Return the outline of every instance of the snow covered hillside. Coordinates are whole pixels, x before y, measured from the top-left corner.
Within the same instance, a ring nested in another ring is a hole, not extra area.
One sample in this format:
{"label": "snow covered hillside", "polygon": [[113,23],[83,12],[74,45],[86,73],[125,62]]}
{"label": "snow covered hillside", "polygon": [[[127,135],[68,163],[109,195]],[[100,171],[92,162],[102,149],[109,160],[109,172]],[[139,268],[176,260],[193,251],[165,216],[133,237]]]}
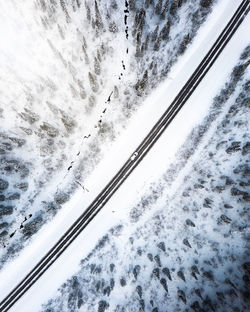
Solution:
{"label": "snow covered hillside", "polygon": [[[239,5],[239,1],[207,0],[9,0],[0,0],[0,281],[1,300],[20,281],[82,213],[131,154],[166,109],[223,29]],[[250,151],[249,126],[249,71],[250,49],[248,37],[249,15],[244,21],[202,82],[157,143],[93,221],[50,268],[13,307],[11,311],[39,312],[74,311],[156,312],[175,311],[247,311],[250,307],[248,294],[250,290],[249,231],[249,155]]]}
{"label": "snow covered hillside", "polygon": [[[249,155],[250,151],[249,132],[249,69],[250,45],[241,54],[239,62],[232,71],[229,79],[211,104],[210,112],[199,126],[195,128],[179,152],[179,158],[147,192],[140,194],[141,200],[130,207],[130,222],[118,224],[107,232],[88,256],[82,260],[80,270],[62,285],[55,296],[40,311],[52,312],[57,311],[154,311],[245,311],[249,310],[249,278],[250,272],[249,261],[249,234],[248,229],[249,207]],[[188,165],[181,180],[174,189],[174,194],[170,190],[174,175],[188,158]]]}
{"label": "snow covered hillside", "polygon": [[112,142],[118,141],[129,119],[142,103],[145,97],[167,74],[172,65],[183,53],[196,34],[198,28],[206,19],[215,1],[208,0],[196,1],[112,1],[75,1],[51,0],[21,1],[0,1],[1,7],[0,17],[2,42],[0,52],[1,81],[0,121],[0,189],[1,212],[0,219],[0,239],[1,243],[0,260],[0,267],[6,264],[9,259],[15,257],[42,225],[52,218],[77,189],[81,189],[87,176],[91,173],[96,164],[107,155]]}

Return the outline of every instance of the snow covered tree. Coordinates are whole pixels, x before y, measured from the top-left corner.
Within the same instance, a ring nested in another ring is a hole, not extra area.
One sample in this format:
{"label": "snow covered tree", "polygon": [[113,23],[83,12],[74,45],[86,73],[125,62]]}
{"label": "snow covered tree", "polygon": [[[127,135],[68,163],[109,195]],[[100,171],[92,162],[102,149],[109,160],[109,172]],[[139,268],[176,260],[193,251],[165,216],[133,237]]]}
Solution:
{"label": "snow covered tree", "polygon": [[96,93],[99,89],[99,87],[96,77],[94,77],[94,75],[89,72],[88,76],[90,84],[92,91]]}
{"label": "snow covered tree", "polygon": [[152,39],[151,37],[152,42],[155,42],[157,38],[159,29],[159,25],[158,24],[155,28],[155,29],[152,35]]}
{"label": "snow covered tree", "polygon": [[211,5],[213,1],[214,0],[201,0],[200,3],[201,6],[205,8],[209,8]]}
{"label": "snow covered tree", "polygon": [[100,75],[101,71],[100,64],[96,56],[94,59],[94,67],[95,73],[96,75]]}
{"label": "snow covered tree", "polygon": [[101,15],[99,9],[98,5],[96,0],[95,1],[95,23],[96,27],[100,30],[103,29],[104,24],[103,26],[103,24]]}
{"label": "snow covered tree", "polygon": [[70,17],[67,9],[66,4],[64,0],[60,0],[60,4],[62,9],[65,14],[66,20],[68,24],[70,21]]}
{"label": "snow covered tree", "polygon": [[135,5],[135,0],[129,0],[129,6],[130,10],[135,10],[136,6]]}
{"label": "snow covered tree", "polygon": [[136,92],[137,90],[137,95],[141,96],[147,85],[148,81],[148,72],[146,69],[143,76],[144,77],[140,80],[138,80],[135,86]]}
{"label": "snow covered tree", "polygon": [[182,41],[179,48],[178,52],[179,54],[183,54],[184,53],[186,49],[188,44],[190,43],[190,38],[189,34],[187,34]]}
{"label": "snow covered tree", "polygon": [[155,12],[158,16],[159,15],[161,14],[162,4],[163,0],[158,0],[158,1],[155,8]]}
{"label": "snow covered tree", "polygon": [[170,24],[171,26],[169,19],[162,29],[160,33],[160,35],[162,39],[163,40],[167,40],[169,36],[170,28]]}

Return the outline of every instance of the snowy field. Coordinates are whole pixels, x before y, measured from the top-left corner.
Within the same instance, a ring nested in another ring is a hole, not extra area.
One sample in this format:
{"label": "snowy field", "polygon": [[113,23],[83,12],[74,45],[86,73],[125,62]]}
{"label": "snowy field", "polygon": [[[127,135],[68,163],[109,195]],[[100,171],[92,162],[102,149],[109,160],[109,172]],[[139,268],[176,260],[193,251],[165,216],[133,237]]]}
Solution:
{"label": "snowy field", "polygon": [[[3,298],[77,218],[136,148],[138,144],[165,110],[219,34],[238,6],[238,1],[141,1],[118,2],[114,1],[42,1],[17,1],[1,2],[0,21],[4,25],[3,44],[0,50],[0,68],[4,75],[0,79],[0,198],[1,202],[0,229],[1,255],[0,292]],[[248,30],[250,22],[248,16],[209,73],[172,124],[150,153],[92,223],[52,267],[10,311],[165,311],[167,306],[170,311],[246,311],[249,307],[247,292],[249,285],[249,266],[247,248],[249,237],[247,225],[249,212],[249,84],[249,50]]]}

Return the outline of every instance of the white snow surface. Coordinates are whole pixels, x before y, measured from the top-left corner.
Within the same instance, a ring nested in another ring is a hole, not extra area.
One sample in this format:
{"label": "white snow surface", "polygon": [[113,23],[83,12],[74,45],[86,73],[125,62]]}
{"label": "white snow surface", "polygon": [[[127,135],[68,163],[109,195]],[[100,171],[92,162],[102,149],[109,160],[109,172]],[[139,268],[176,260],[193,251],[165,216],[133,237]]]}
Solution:
{"label": "white snow surface", "polygon": [[[228,77],[240,54],[248,42],[250,18],[249,14],[200,85],[162,136],[142,162],[108,202],[102,210],[88,226],[52,266],[9,311],[39,311],[41,305],[54,295],[61,284],[79,269],[79,261],[86,256],[96,243],[110,228],[118,223],[128,224],[128,208],[136,202],[153,181],[157,180],[175,158],[176,151],[183,143],[193,127],[200,123],[208,111],[212,100]],[[146,100],[144,104],[131,119],[130,123],[126,131],[112,147],[108,154],[87,179],[85,185],[90,193],[85,192],[81,189],[74,194],[70,201],[66,203],[53,220],[44,226],[32,239],[31,243],[21,252],[20,256],[5,267],[0,273],[0,289],[1,299],[5,297],[11,290],[30,270],[38,261],[54,244],[91,202],[127,159],[135,152],[138,145],[166,109],[182,86],[207,52],[230,18],[238,5],[238,1],[219,1],[206,22],[199,31],[195,39],[184,55],[172,69],[170,75],[171,79],[166,79]],[[175,182],[177,186],[184,173],[182,173]],[[128,233],[133,230],[133,225],[126,228]],[[176,191],[174,185],[172,191]]]}

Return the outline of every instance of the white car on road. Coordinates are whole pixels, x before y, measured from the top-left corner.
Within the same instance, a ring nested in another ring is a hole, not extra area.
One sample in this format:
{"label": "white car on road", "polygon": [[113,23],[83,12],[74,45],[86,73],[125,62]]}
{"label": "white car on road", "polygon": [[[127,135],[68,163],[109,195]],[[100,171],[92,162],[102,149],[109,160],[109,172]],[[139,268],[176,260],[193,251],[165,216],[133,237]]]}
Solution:
{"label": "white car on road", "polygon": [[138,156],[138,152],[134,152],[130,159],[131,161],[136,160],[134,159]]}

